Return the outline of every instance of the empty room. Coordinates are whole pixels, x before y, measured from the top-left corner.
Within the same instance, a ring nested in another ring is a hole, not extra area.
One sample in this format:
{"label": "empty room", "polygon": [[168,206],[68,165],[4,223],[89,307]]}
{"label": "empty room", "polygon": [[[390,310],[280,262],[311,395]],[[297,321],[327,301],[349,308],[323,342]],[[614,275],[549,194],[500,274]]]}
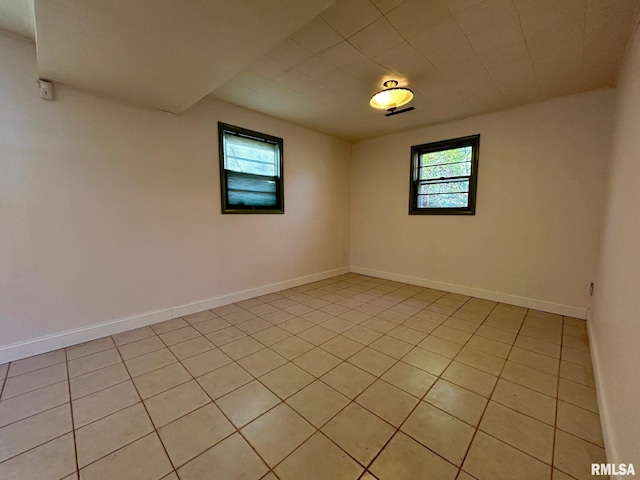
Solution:
{"label": "empty room", "polygon": [[640,476],[640,255],[640,0],[0,0],[0,480],[578,480]]}

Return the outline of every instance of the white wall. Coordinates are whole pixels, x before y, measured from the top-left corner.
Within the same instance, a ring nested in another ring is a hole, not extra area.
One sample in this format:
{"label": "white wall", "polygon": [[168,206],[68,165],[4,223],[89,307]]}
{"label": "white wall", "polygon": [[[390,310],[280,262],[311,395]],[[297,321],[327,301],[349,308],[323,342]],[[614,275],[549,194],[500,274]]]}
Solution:
{"label": "white wall", "polygon": [[[614,90],[604,90],[567,97],[426,128],[414,130],[357,143],[353,148],[351,198],[351,264],[353,270],[503,301],[584,318],[588,304],[588,286],[595,276],[599,229],[601,225],[610,141],[610,127]],[[414,145],[469,135],[481,133],[476,216],[408,216],[410,148]]]}
{"label": "white wall", "polygon": [[[349,167],[351,148],[349,143],[266,116],[207,98],[181,116],[115,102],[58,85],[53,103],[38,98],[35,45],[20,38],[0,33],[0,354],[2,346],[134,315],[333,270],[349,265]],[[285,215],[220,215],[217,137],[218,120],[284,138]]]}
{"label": "white wall", "polygon": [[640,468],[640,382],[638,372],[640,361],[640,100],[640,34],[637,30],[618,85],[614,124],[611,171],[600,261],[594,307],[589,323],[592,354],[597,381],[602,421],[609,462],[634,464],[637,473]]}

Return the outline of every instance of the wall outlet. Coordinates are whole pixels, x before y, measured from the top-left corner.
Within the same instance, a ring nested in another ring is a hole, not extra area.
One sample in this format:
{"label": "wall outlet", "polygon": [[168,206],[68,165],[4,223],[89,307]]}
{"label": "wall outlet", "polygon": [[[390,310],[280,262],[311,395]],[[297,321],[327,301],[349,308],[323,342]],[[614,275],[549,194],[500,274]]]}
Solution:
{"label": "wall outlet", "polygon": [[39,96],[44,99],[47,100],[53,100],[53,85],[51,82],[44,80],[38,80],[39,88]]}

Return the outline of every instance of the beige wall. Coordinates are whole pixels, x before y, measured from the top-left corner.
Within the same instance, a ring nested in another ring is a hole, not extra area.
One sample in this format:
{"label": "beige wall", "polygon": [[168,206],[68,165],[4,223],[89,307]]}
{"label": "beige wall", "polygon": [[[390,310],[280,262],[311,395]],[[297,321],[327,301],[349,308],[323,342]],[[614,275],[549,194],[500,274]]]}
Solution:
{"label": "beige wall", "polygon": [[[606,90],[571,96],[431,127],[414,130],[357,143],[353,148],[351,198],[351,269],[410,281],[575,316],[584,316],[589,299],[588,286],[595,276],[598,234],[601,225],[609,148],[609,136],[614,90]],[[477,211],[475,216],[408,216],[408,202],[410,150],[412,145],[469,135],[481,133],[478,178]]]}
{"label": "beige wall", "polygon": [[[125,317],[345,267],[349,265],[349,164],[352,147],[348,143],[272,118],[207,98],[180,116],[111,101],[57,85],[53,103],[38,98],[35,48],[32,43],[0,33],[0,346]],[[217,121],[222,121],[284,138],[285,215],[220,215],[217,139]]]}
{"label": "beige wall", "polygon": [[637,31],[618,86],[614,123],[611,174],[607,199],[606,219],[604,223],[601,256],[593,311],[589,323],[592,354],[597,381],[605,439],[609,461],[617,463],[634,463],[637,474],[640,468],[640,383],[638,371],[640,364],[640,125],[640,33]]}

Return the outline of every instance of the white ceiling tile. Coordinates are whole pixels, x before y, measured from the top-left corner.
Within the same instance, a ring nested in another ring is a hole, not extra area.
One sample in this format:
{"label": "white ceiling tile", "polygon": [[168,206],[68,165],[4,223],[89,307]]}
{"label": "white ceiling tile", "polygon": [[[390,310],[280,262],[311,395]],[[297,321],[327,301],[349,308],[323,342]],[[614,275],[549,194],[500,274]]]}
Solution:
{"label": "white ceiling tile", "polygon": [[391,70],[380,65],[370,60],[367,60],[344,67],[344,71],[353,76],[365,84],[370,86],[373,88],[382,89],[382,83],[387,80],[392,79],[396,79],[394,74]]}
{"label": "white ceiling tile", "polygon": [[321,57],[339,67],[343,67],[366,59],[366,57],[359,52],[356,48],[346,41],[344,41],[328,49],[320,54]]}
{"label": "white ceiling tile", "polygon": [[274,78],[273,81],[281,85],[283,85],[294,90],[299,90],[312,80],[308,77],[298,72],[292,70],[284,73]]}
{"label": "white ceiling tile", "polygon": [[270,79],[273,78],[282,73],[288,68],[276,60],[275,60],[266,56],[260,58],[250,65],[249,70],[260,75]]}
{"label": "white ceiling tile", "polygon": [[290,38],[311,51],[317,53],[322,51],[340,42],[344,39],[320,17],[315,17],[314,19],[291,36]]}
{"label": "white ceiling tile", "polygon": [[576,18],[584,22],[586,7],[586,0],[516,0],[516,4],[519,14],[523,31],[527,38],[532,37],[550,28],[560,28],[567,22],[573,24]]}
{"label": "white ceiling tile", "polygon": [[522,38],[514,42],[498,44],[489,49],[478,51],[478,56],[487,68],[492,68],[518,61],[524,60],[529,61],[529,51],[525,42]]}
{"label": "white ceiling tile", "polygon": [[450,15],[450,11],[442,0],[408,0],[387,14],[388,20],[404,38],[410,39],[421,32],[447,19]]}
{"label": "white ceiling tile", "polygon": [[451,12],[457,12],[473,6],[486,0],[444,0],[447,6]]}
{"label": "white ceiling tile", "polygon": [[636,12],[640,7],[640,3],[636,0],[587,0],[587,9],[588,13],[590,12],[608,8],[612,7],[621,9],[625,10],[632,9],[636,9]]}
{"label": "white ceiling tile", "polygon": [[488,69],[489,73],[498,89],[506,100],[511,104],[517,104],[521,101],[527,103],[542,98],[533,65],[529,58],[527,58]]}
{"label": "white ceiling tile", "polygon": [[393,9],[400,5],[404,0],[372,0],[376,7],[384,14],[386,14]]}
{"label": "white ceiling tile", "polygon": [[336,96],[335,88],[329,87],[323,84],[318,81],[312,81],[300,89],[300,93],[307,95],[311,97],[322,101],[329,102],[334,101]]}
{"label": "white ceiling tile", "polygon": [[463,31],[462,31],[453,17],[449,16],[445,20],[430,27],[416,36],[409,40],[409,43],[424,54],[441,49],[452,44],[468,44],[468,41]]}
{"label": "white ceiling tile", "polygon": [[[448,65],[457,65],[464,62],[468,62],[477,60],[477,55],[465,37],[463,37],[449,42],[437,50],[423,52],[433,65],[437,68],[441,70],[445,69]],[[416,48],[420,49],[417,45]]]}
{"label": "white ceiling tile", "polygon": [[497,49],[506,44],[518,44],[526,45],[522,30],[519,25],[512,24],[507,25],[472,33],[467,35],[468,38],[475,51],[480,54],[487,51]]}
{"label": "white ceiling tile", "polygon": [[249,70],[245,71],[233,78],[233,83],[253,90],[266,83],[271,79],[263,76]]}
{"label": "white ceiling tile", "polygon": [[584,22],[577,18],[566,20],[563,26],[557,26],[547,29],[533,37],[527,38],[527,43],[532,59],[541,60],[548,57],[552,59],[559,56],[566,57],[573,55],[581,57],[584,43]]}
{"label": "white ceiling tile", "polygon": [[339,33],[346,38],[351,36],[381,17],[380,11],[368,0],[339,0],[321,13],[321,17]]}
{"label": "white ceiling tile", "polygon": [[349,42],[363,54],[368,58],[378,55],[402,43],[403,39],[385,18],[380,18],[372,24],[367,27],[356,34],[349,38]]}
{"label": "white ceiling tile", "polygon": [[376,62],[391,70],[402,79],[410,83],[416,79],[425,77],[431,74],[435,71],[435,67],[428,61],[424,55],[419,52],[412,46],[406,43],[404,43],[374,58]]}
{"label": "white ceiling tile", "polygon": [[322,84],[332,89],[336,92],[343,95],[364,95],[364,98],[368,98],[370,88],[366,86],[358,79],[341,70],[336,70],[335,72],[328,76],[318,80]]}
{"label": "white ceiling tile", "polygon": [[338,67],[319,56],[316,55],[297,65],[293,70],[301,73],[313,79],[321,78],[334,72]]}
{"label": "white ceiling tile", "polygon": [[295,66],[313,55],[311,51],[303,47],[290,39],[286,39],[276,47],[266,54],[271,58],[279,62],[288,68]]}
{"label": "white ceiling tile", "polygon": [[472,34],[489,29],[503,28],[512,25],[520,26],[520,21],[518,13],[512,0],[486,0],[486,1],[461,11],[455,13],[454,15],[463,31],[467,34]]}

